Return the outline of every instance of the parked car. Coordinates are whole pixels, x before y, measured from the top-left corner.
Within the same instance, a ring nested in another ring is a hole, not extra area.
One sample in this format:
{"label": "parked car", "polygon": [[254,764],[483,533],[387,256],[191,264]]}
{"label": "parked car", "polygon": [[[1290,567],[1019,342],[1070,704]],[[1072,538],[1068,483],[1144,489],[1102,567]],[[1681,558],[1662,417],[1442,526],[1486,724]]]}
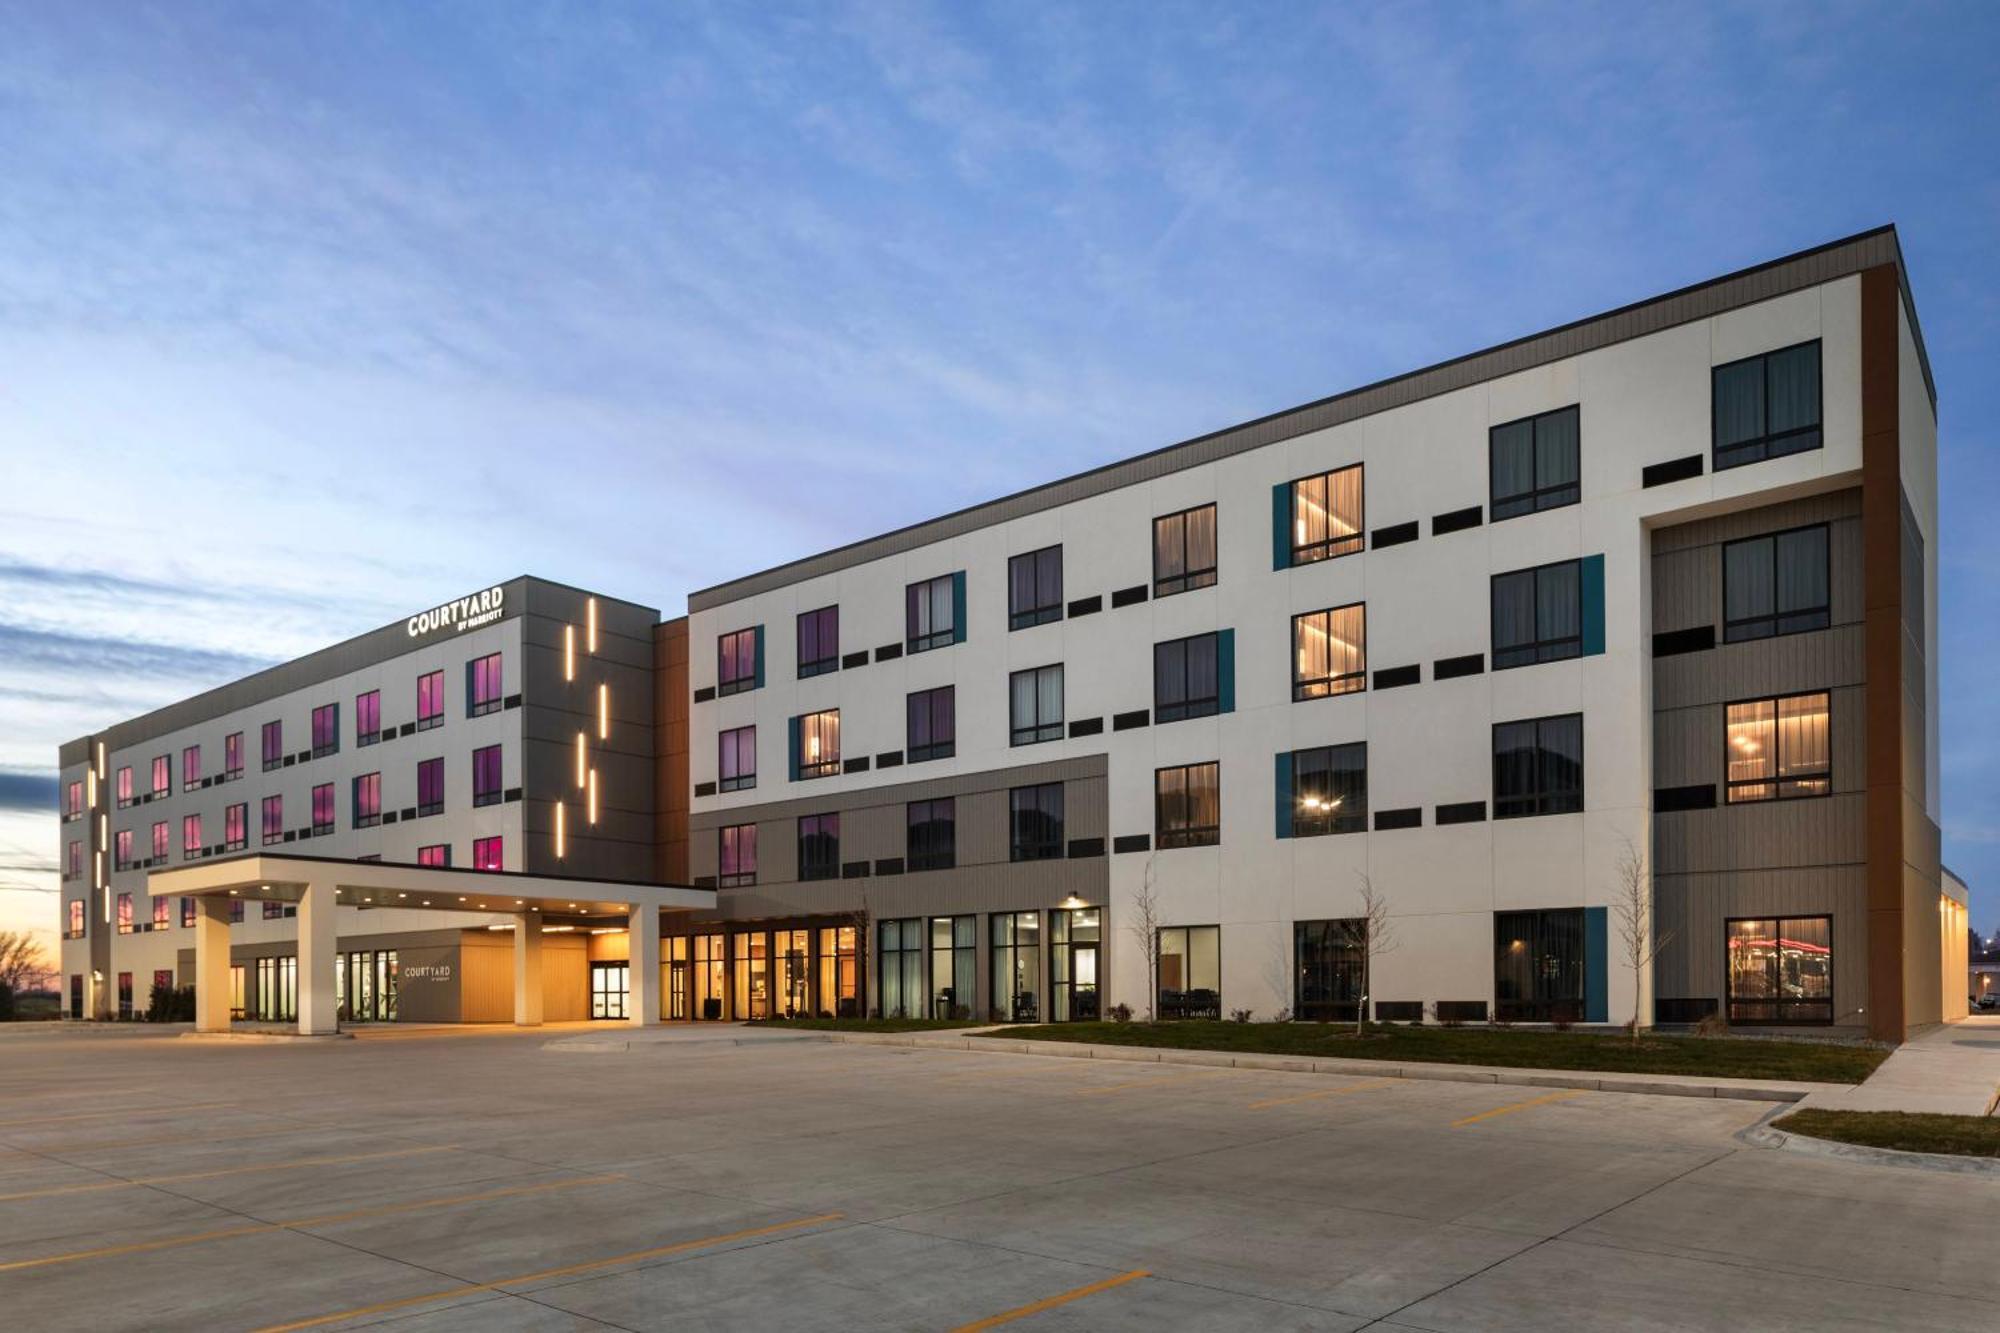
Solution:
{"label": "parked car", "polygon": [[1979,997],[1974,1002],[1974,1008],[1983,1012],[2000,1010],[2000,991],[1994,991]]}

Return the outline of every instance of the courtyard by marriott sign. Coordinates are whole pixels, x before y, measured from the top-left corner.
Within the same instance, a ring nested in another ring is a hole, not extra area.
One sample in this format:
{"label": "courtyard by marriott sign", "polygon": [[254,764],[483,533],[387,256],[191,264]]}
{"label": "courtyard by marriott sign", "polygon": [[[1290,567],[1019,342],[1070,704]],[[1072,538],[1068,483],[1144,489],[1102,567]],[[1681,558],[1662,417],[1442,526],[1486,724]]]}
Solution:
{"label": "courtyard by marriott sign", "polygon": [[464,597],[410,617],[407,623],[407,633],[412,638],[422,636],[448,626],[460,632],[478,628],[497,621],[503,617],[504,586],[497,585],[480,592]]}

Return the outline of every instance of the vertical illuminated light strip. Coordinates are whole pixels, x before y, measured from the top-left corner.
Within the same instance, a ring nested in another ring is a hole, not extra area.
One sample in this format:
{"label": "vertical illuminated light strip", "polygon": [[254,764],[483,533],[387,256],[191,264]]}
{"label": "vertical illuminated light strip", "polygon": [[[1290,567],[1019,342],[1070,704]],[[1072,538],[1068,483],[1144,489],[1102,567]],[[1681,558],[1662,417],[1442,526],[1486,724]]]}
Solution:
{"label": "vertical illuminated light strip", "polygon": [[589,597],[587,601],[587,651],[593,655],[597,652],[598,645],[597,622],[597,605],[594,597]]}
{"label": "vertical illuminated light strip", "polygon": [[587,779],[586,769],[587,765],[586,734],[583,730],[576,733],[576,784],[579,789],[585,787]]}
{"label": "vertical illuminated light strip", "polygon": [[559,801],[555,803],[554,842],[554,853],[557,859],[564,858],[566,849],[565,828],[565,807],[563,802]]}
{"label": "vertical illuminated light strip", "polygon": [[106,757],[104,744],[100,739],[96,744],[97,761],[96,766],[96,775],[100,781],[106,776]]}
{"label": "vertical illuminated light strip", "polygon": [[588,775],[587,808],[588,823],[592,825],[596,824],[598,816],[598,787],[596,770],[592,768]]}
{"label": "vertical illuminated light strip", "polygon": [[564,625],[564,675],[566,681],[573,681],[575,677],[575,635],[573,626]]}
{"label": "vertical illuminated light strip", "polygon": [[598,687],[598,732],[600,739],[608,739],[609,729],[609,718],[608,685],[601,683]]}
{"label": "vertical illuminated light strip", "polygon": [[86,773],[86,806],[93,809],[97,803],[97,774],[95,769],[87,768]]}

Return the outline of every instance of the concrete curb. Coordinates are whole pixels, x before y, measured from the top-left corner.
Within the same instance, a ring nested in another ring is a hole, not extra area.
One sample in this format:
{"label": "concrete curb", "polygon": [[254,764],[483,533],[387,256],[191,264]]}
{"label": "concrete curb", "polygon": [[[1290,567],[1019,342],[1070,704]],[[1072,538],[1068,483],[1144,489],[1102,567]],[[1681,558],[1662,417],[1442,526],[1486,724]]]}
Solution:
{"label": "concrete curb", "polygon": [[1783,1150],[1820,1158],[1874,1166],[1889,1166],[1952,1174],[2000,1177],[2000,1159],[1902,1151],[1822,1139],[1772,1128],[1768,1120],[1786,1112],[1779,1110],[1737,1135],[1739,1140],[1758,1148]]}
{"label": "concrete curb", "polygon": [[177,1039],[197,1042],[267,1044],[301,1042],[313,1043],[338,1040],[352,1040],[355,1036],[350,1030],[324,1034],[309,1034],[266,1032],[181,1032]]}
{"label": "concrete curb", "polygon": [[805,1036],[840,1043],[1214,1067],[1613,1092],[1635,1094],[1797,1103],[1823,1085],[1799,1082],[1726,1079],[1671,1075],[1638,1075],[1503,1067],[1234,1053],[1199,1049],[1136,1047],[1055,1041],[1011,1040],[980,1037],[976,1033],[1001,1029],[987,1028],[934,1033],[815,1032]]}

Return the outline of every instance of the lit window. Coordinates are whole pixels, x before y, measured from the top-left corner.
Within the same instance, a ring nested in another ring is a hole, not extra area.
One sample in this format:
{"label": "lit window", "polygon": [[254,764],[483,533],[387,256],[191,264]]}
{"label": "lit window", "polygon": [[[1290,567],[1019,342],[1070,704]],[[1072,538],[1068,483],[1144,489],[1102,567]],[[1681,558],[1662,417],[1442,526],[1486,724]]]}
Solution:
{"label": "lit window", "polygon": [[727,695],[752,690],[756,684],[756,660],[759,632],[757,626],[721,635],[718,640],[718,695]]}
{"label": "lit window", "polygon": [[282,721],[274,721],[261,724],[261,750],[263,770],[268,772],[281,767],[284,759]]}
{"label": "lit window", "polygon": [[1714,367],[1712,375],[1713,464],[1716,471],[1821,447],[1821,349],[1818,340]]}
{"label": "lit window", "polygon": [[329,704],[313,708],[311,716],[311,730],[312,736],[311,755],[315,758],[337,753],[340,747],[338,704]]}
{"label": "lit window", "polygon": [[754,823],[721,827],[718,831],[719,839],[718,886],[725,887],[750,885],[756,883],[757,865],[757,828]]}
{"label": "lit window", "polygon": [[1059,545],[1011,557],[1009,561],[1009,603],[1010,629],[1017,630],[1060,620],[1063,615],[1063,548]]}
{"label": "lit window", "polygon": [[908,652],[915,653],[950,645],[958,640],[957,597],[958,576],[949,574],[906,585],[906,647]]}
{"label": "lit window", "polygon": [[380,714],[381,693],[379,689],[365,692],[357,696],[355,721],[357,746],[367,746],[379,742],[381,729]]}
{"label": "lit window", "polygon": [[335,821],[335,788],[333,783],[315,785],[311,792],[312,820],[312,835],[321,836],[333,832]]}
{"label": "lit window", "polygon": [[836,605],[799,614],[797,618],[797,643],[798,677],[804,678],[832,672],[839,668],[839,610]]}
{"label": "lit window", "polygon": [[840,742],[840,715],[838,709],[806,714],[799,719],[799,777],[814,778],[835,775],[841,771]]}
{"label": "lit window", "polygon": [[418,794],[417,812],[420,817],[440,814],[444,807],[444,761],[441,757],[419,761],[417,778]]}
{"label": "lit window", "polygon": [[441,727],[444,721],[444,674],[441,669],[419,676],[418,687],[416,728],[419,731]]}
{"label": "lit window", "polygon": [[247,845],[247,802],[229,805],[225,810],[225,826],[224,851],[243,850]]}
{"label": "lit window", "polygon": [[468,716],[480,716],[501,710],[504,706],[502,656],[499,652],[473,659],[468,665]]}
{"label": "lit window", "polygon": [[72,840],[68,843],[67,864],[67,875],[71,878],[80,878],[83,873],[83,843],[79,840]]}
{"label": "lit window", "polygon": [[1366,830],[1368,805],[1367,784],[1367,747],[1365,742],[1292,751],[1291,831],[1294,837],[1304,837],[1359,832]]}
{"label": "lit window", "polygon": [[131,934],[135,930],[133,893],[123,891],[116,896],[116,932],[121,935]]}
{"label": "lit window", "polygon": [[418,850],[418,865],[428,867],[450,867],[450,844],[422,845]]}
{"label": "lit window", "polygon": [[1726,923],[1728,1020],[1734,1023],[1831,1023],[1833,1016],[1831,917],[1820,916],[1797,918],[1735,919]]}
{"label": "lit window", "polygon": [[153,824],[151,837],[152,857],[155,863],[162,864],[167,860],[170,850],[170,833],[168,821],[158,821]]}
{"label": "lit window", "polygon": [[183,897],[179,899],[180,909],[180,925],[184,928],[191,928],[196,924],[197,912],[196,900],[192,897]]}
{"label": "lit window", "polygon": [[907,760],[912,763],[950,757],[955,754],[955,688],[950,685],[909,694],[906,699],[907,735]]}
{"label": "lit window", "polygon": [[379,772],[358,775],[352,780],[351,807],[352,827],[359,829],[379,825],[381,814],[381,776]]}
{"label": "lit window", "polygon": [[1821,524],[1730,542],[1723,547],[1724,642],[1736,642],[1828,628],[1830,624],[1830,579],[1828,526]]}
{"label": "lit window", "polygon": [[172,923],[171,912],[171,899],[164,897],[153,897],[151,901],[151,925],[154,930],[170,929]]}
{"label": "lit window", "polygon": [[1361,552],[1364,546],[1363,467],[1357,464],[1334,471],[1292,482],[1292,564],[1303,564]]}
{"label": "lit window", "polygon": [[121,871],[131,869],[134,838],[133,831],[128,829],[121,829],[114,833],[114,869]]}
{"label": "lit window", "polygon": [[187,791],[197,789],[201,783],[202,772],[201,749],[199,745],[184,747],[182,754],[182,790]]}
{"label": "lit window", "polygon": [[[152,794],[157,798],[168,794],[171,789],[169,756],[161,755],[155,757],[152,762]],[[81,784],[77,784],[77,801],[79,812],[81,804]]]}
{"label": "lit window", "polygon": [[1216,505],[1210,504],[1154,519],[1154,596],[1161,597],[1213,585],[1217,577]]}
{"label": "lit window", "polygon": [[[475,750],[472,757],[473,777],[473,806],[478,807],[500,803],[503,799],[502,748],[499,744]],[[439,791],[439,804],[442,808],[442,774],[440,760]]]}
{"label": "lit window", "polygon": [[119,809],[130,805],[134,798],[133,772],[131,766],[122,766],[116,772],[116,801]]}
{"label": "lit window", "polygon": [[1729,704],[1726,710],[1727,803],[1739,803],[1829,795],[1830,788],[1830,695],[1826,691]]}
{"label": "lit window", "polygon": [[1212,762],[1156,769],[1156,845],[1163,849],[1217,845],[1219,841],[1220,808],[1219,789],[1219,763]]}
{"label": "lit window", "polygon": [[503,839],[499,836],[476,838],[473,843],[473,870],[497,872],[504,870]]}
{"label": "lit window", "polygon": [[1293,699],[1303,701],[1365,690],[1367,684],[1365,604],[1357,603],[1348,606],[1293,616]]}
{"label": "lit window", "polygon": [[223,781],[235,780],[243,775],[243,733],[237,732],[225,736]]}
{"label": "lit window", "polygon": [[85,902],[80,898],[70,900],[68,904],[68,923],[65,938],[82,938],[85,933]]}
{"label": "lit window", "polygon": [[1010,743],[1015,746],[1060,740],[1064,734],[1064,669],[1062,663],[1010,673]]}
{"label": "lit window", "polygon": [[756,759],[755,726],[748,726],[720,732],[718,738],[719,764],[718,790],[725,791],[750,789],[755,787],[757,768]]}
{"label": "lit window", "polygon": [[81,818],[83,813],[84,797],[84,783],[80,781],[72,781],[66,786],[64,804],[64,819],[71,820]]}
{"label": "lit window", "polygon": [[261,806],[261,840],[263,845],[270,845],[283,842],[283,795],[272,795],[262,798]]}
{"label": "lit window", "polygon": [[200,814],[183,815],[182,822],[183,859],[192,859],[200,854],[204,844],[203,840],[202,819]]}
{"label": "lit window", "polygon": [[1577,657],[1582,654],[1582,614],[1581,561],[1571,560],[1498,575],[1491,578],[1491,632],[1493,669],[1498,670]]}
{"label": "lit window", "polygon": [[1579,471],[1580,412],[1575,406],[1491,428],[1489,436],[1491,518],[1495,521],[1578,503],[1580,496]]}

